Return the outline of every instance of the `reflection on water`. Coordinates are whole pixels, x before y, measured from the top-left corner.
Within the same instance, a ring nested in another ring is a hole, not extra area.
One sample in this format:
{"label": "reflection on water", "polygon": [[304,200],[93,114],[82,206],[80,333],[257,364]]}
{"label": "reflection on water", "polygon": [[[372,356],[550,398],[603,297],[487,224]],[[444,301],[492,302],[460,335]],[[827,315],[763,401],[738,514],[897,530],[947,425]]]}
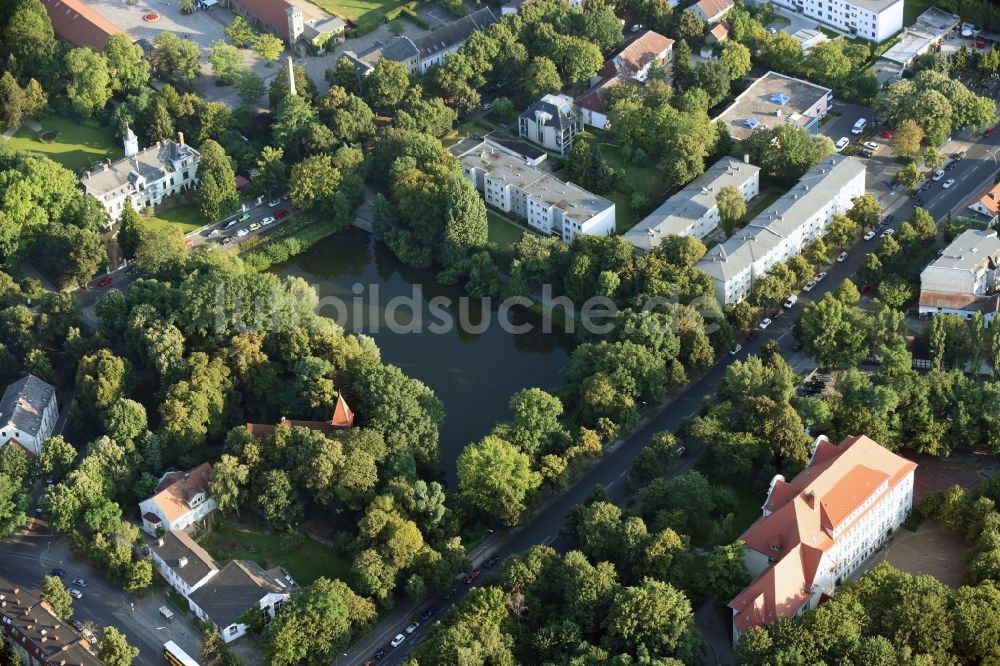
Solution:
{"label": "reflection on water", "polygon": [[[388,249],[360,230],[352,229],[319,242],[307,252],[273,269],[276,274],[300,276],[316,288],[321,299],[332,296],[343,301],[344,305],[323,307],[320,313],[338,320],[348,331],[368,334],[376,340],[384,359],[429,385],[443,402],[446,416],[441,433],[442,460],[449,479],[454,479],[454,461],[464,445],[485,435],[497,421],[509,418],[508,399],[518,389],[535,386],[549,390],[561,383],[560,371],[573,344],[571,337],[557,333],[543,333],[539,317],[522,307],[514,307],[508,315],[512,325],[531,324],[532,332],[515,336],[498,325],[497,303],[486,306],[476,299],[464,299],[462,289],[437,284],[434,270],[413,269],[402,265]],[[442,329],[442,320],[469,322],[467,331],[456,325],[440,335],[427,331]],[[388,320],[404,328],[420,328],[420,333],[396,333],[387,326]],[[413,307],[407,304],[416,287],[418,297]]]}

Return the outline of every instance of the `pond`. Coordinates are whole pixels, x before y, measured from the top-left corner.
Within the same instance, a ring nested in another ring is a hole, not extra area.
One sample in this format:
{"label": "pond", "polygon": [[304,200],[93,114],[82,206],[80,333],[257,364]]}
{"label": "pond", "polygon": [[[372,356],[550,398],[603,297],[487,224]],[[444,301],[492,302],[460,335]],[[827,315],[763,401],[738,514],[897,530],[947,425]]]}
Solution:
{"label": "pond", "polygon": [[[462,289],[438,284],[435,270],[412,269],[399,262],[389,249],[365,232],[353,229],[324,239],[299,256],[271,269],[280,276],[296,275],[315,287],[322,301],[320,313],[333,318],[350,332],[372,336],[380,349],[384,361],[398,366],[408,375],[426,383],[444,404],[445,420],[441,429],[442,462],[450,484],[454,484],[456,458],[465,445],[487,434],[496,422],[510,418],[509,399],[519,389],[531,387],[552,389],[562,383],[561,370],[574,343],[572,337],[558,331],[543,332],[540,317],[518,305],[508,312],[511,324],[531,326],[532,332],[514,335],[498,324],[498,304],[494,302],[485,307],[479,300],[465,299]],[[449,316],[457,325],[445,326],[442,322]],[[413,309],[406,305],[412,297]]]}

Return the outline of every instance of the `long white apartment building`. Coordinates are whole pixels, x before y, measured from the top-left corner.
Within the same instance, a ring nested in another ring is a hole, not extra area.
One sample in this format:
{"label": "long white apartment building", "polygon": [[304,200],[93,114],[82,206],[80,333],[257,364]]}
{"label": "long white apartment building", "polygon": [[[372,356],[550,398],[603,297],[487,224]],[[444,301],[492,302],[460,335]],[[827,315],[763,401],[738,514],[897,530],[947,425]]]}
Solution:
{"label": "long white apartment building", "polygon": [[655,249],[668,235],[691,236],[701,239],[719,226],[720,219],[717,197],[721,189],[731,186],[737,188],[746,202],[759,194],[759,167],[731,157],[724,157],[670,198],[625,234],[624,238],[641,251]]}
{"label": "long white apartment building", "polygon": [[696,266],[711,276],[715,282],[717,298],[721,304],[737,303],[749,297],[754,281],[765,275],[770,268],[800,253],[811,242],[823,235],[835,214],[845,214],[851,207],[853,198],[864,194],[866,166],[861,160],[834,154],[826,158],[806,173],[795,186],[724,243],[713,247]]}
{"label": "long white apartment building", "polygon": [[[846,33],[880,43],[888,39],[903,28],[904,8],[904,0],[772,0],[775,5],[804,15]],[[753,4],[762,5],[764,0],[755,0]]]}
{"label": "long white apartment building", "polygon": [[571,243],[578,234],[611,235],[615,229],[615,204],[572,183],[562,181],[539,168],[531,165],[525,159],[500,150],[488,143],[484,142],[460,155],[463,174],[472,181],[489,206],[525,219],[531,227],[543,233],[559,236],[565,243]]}
{"label": "long white apartment building", "polygon": [[971,229],[963,232],[944,250],[940,256],[922,271],[919,301],[919,314],[952,314],[968,319],[973,317],[975,312],[982,312],[986,324],[990,325],[1000,309],[1000,240],[995,230],[977,230]]}
{"label": "long white apartment building", "polygon": [[838,446],[822,435],[815,440],[811,459],[805,469],[789,482],[781,474],[773,477],[760,517],[739,538],[748,546],[743,558],[753,581],[728,604],[733,613],[733,644],[749,627],[769,625],[778,617],[794,618],[819,604],[824,595],[829,596],[852,575],[865,569],[871,557],[888,538],[902,526],[912,508],[915,463],[887,450],[864,435],[847,437]]}

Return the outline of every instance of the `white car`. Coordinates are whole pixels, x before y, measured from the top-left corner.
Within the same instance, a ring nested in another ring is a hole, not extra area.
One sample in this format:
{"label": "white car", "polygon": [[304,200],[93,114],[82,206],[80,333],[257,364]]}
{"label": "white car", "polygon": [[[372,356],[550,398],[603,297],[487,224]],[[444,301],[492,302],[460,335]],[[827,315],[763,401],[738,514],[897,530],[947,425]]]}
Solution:
{"label": "white car", "polygon": [[273,217],[264,217],[260,222],[261,226],[266,226],[271,224],[275,222],[277,220]]}
{"label": "white car", "polygon": [[235,225],[239,223],[239,219],[235,219],[231,220],[222,228],[227,229],[228,229]]}
{"label": "white car", "polygon": [[277,198],[273,199],[268,202],[268,206],[273,208],[278,206],[281,202],[281,198]]}
{"label": "white car", "polygon": [[848,256],[849,256],[847,252],[843,252],[837,257],[837,261],[838,263],[842,263],[847,260]]}
{"label": "white car", "polygon": [[863,144],[863,147],[872,151],[873,151],[877,150],[879,146],[875,142],[871,141],[868,141]]}
{"label": "white car", "polygon": [[391,647],[395,648],[402,644],[406,640],[406,636],[401,633],[395,636],[390,643]]}
{"label": "white car", "polygon": [[881,237],[884,238],[891,236],[894,234],[894,229],[890,228],[888,229],[887,229],[882,233]]}
{"label": "white car", "polygon": [[822,281],[828,276],[828,272],[820,272],[820,273],[816,275],[814,279],[818,283]]}
{"label": "white car", "polygon": [[737,342],[729,351],[729,355],[734,356],[736,356],[742,349],[742,345],[738,343]]}
{"label": "white car", "polygon": [[75,588],[70,588],[67,590],[70,595],[76,599],[80,599],[83,597],[83,593],[79,590]]}
{"label": "white car", "polygon": [[769,318],[764,318],[759,324],[759,328],[760,330],[764,330],[768,328],[772,322],[773,321]]}
{"label": "white car", "polygon": [[405,628],[406,635],[412,635],[417,628],[419,627],[420,623],[416,621],[414,621]]}
{"label": "white car", "polygon": [[869,241],[873,239],[876,235],[876,232],[873,230],[871,230],[866,233],[863,237],[865,241]]}
{"label": "white car", "polygon": [[936,171],[935,171],[932,177],[932,180],[936,182],[937,181],[941,180],[944,176],[945,175],[945,171],[940,169]]}
{"label": "white car", "polygon": [[942,185],[943,189],[948,189],[952,187],[955,183],[955,179],[952,178],[945,181]]}
{"label": "white car", "polygon": [[243,237],[248,235],[249,234],[249,230],[245,228],[242,228],[236,232],[236,236],[239,237]]}
{"label": "white car", "polygon": [[815,279],[806,283],[803,288],[803,291],[810,292],[816,287],[817,283]]}
{"label": "white car", "polygon": [[219,229],[214,229],[209,233],[209,237],[215,237],[221,234],[221,230]]}
{"label": "white car", "polygon": [[836,142],[835,147],[838,152],[842,151],[845,147],[849,145],[850,139],[846,137],[842,137]]}

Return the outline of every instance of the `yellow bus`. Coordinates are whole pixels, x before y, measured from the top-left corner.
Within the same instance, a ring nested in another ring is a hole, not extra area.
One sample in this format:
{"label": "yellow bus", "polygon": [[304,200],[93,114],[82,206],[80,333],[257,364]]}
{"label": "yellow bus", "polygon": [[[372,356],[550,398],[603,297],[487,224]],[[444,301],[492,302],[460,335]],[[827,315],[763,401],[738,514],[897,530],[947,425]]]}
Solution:
{"label": "yellow bus", "polygon": [[192,658],[185,652],[173,641],[168,641],[164,646],[163,654],[165,662],[173,666],[200,666],[200,664]]}

